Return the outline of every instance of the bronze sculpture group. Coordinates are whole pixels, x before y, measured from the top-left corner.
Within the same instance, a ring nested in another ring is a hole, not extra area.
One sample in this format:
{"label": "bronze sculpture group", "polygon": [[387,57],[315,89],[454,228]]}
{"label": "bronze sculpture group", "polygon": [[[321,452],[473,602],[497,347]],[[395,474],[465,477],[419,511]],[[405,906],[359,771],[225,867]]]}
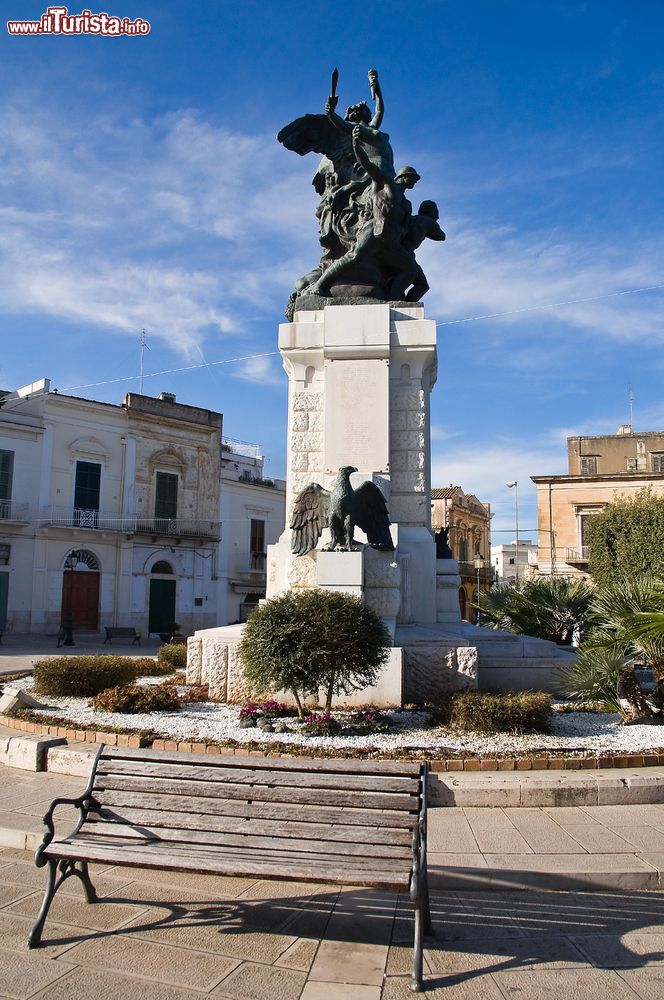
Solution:
{"label": "bronze sculpture group", "polygon": [[292,320],[296,309],[320,308],[322,298],[345,302],[390,301],[418,302],[429,288],[428,283],[414,253],[425,239],[444,241],[445,235],[438,222],[439,214],[435,201],[423,201],[416,215],[405,194],[421,179],[414,167],[406,166],[395,172],[393,153],[388,134],[380,130],[385,109],[376,70],[369,70],[369,83],[375,106],[373,116],[365,100],[350,106],[342,119],[336,112],[338,71],[332,73],[331,93],[325,105],[325,114],[306,114],[284,127],[276,137],[285,147],[302,155],[315,151],[323,155],[312,181],[320,200],[316,211],[322,255],[319,265],[297,281],[286,311],[287,319]]}

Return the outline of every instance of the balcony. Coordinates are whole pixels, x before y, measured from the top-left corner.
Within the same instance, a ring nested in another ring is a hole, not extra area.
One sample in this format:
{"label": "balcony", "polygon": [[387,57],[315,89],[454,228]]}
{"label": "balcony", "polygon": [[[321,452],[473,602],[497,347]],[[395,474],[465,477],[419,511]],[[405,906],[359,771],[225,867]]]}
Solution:
{"label": "balcony", "polygon": [[267,577],[266,570],[266,556],[258,554],[253,556],[248,564],[236,567],[232,575],[232,586],[234,591],[240,593],[247,593],[264,592],[266,588]]}
{"label": "balcony", "polygon": [[[469,578],[477,582],[478,571],[475,567],[473,562],[467,561],[459,561],[459,573],[461,577]],[[489,586],[493,585],[493,567],[490,565],[486,565],[479,570],[479,575],[480,583]]]}
{"label": "balcony", "polygon": [[0,521],[5,522],[12,522],[22,524],[29,523],[29,503],[18,502],[8,499],[0,499]]}
{"label": "balcony", "polygon": [[120,516],[102,511],[79,509],[50,507],[43,511],[40,519],[42,524],[76,529],[118,532],[128,534],[146,534],[165,537],[196,538],[215,540],[220,538],[220,522],[188,518],[147,517],[141,514]]}
{"label": "balcony", "polygon": [[582,546],[577,548],[565,548],[563,557],[565,562],[571,565],[581,565],[589,563],[589,546]]}

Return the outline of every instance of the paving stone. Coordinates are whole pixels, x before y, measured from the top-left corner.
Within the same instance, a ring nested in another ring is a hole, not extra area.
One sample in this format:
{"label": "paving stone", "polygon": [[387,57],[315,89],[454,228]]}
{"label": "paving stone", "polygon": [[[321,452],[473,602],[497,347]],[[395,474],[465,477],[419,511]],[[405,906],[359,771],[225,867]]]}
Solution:
{"label": "paving stone", "polygon": [[347,985],[337,983],[307,982],[301,995],[301,1000],[381,1000],[381,988],[377,986]]}
{"label": "paving stone", "polygon": [[487,941],[475,944],[469,940],[461,947],[451,949],[442,944],[438,947],[426,949],[426,957],[432,973],[454,973],[482,971],[492,973],[501,967],[528,968],[535,966],[539,969],[570,968],[589,966],[589,961],[565,936],[551,937],[544,939],[533,939],[512,936],[501,938],[493,937]]}
{"label": "paving stone", "polygon": [[[146,907],[102,902],[91,904],[87,903],[82,892],[80,897],[58,892],[51,905],[45,926],[48,928],[49,919],[58,923],[100,930],[115,930],[144,912]],[[36,920],[41,906],[43,897],[41,893],[34,893],[6,907],[4,912],[21,914]]]}
{"label": "paving stone", "polygon": [[569,825],[593,824],[602,821],[595,818],[593,810],[599,807],[560,806],[558,807],[542,807],[542,812],[548,815],[560,826],[565,828]]}
{"label": "paving stone", "polygon": [[300,972],[246,962],[233,972],[213,991],[211,995],[231,998],[237,1000],[298,1000],[306,980],[306,975]]}
{"label": "paving stone", "polygon": [[644,968],[632,969],[620,972],[619,975],[641,1000],[661,1000],[664,995],[664,967],[651,965]]}
{"label": "paving stone", "polygon": [[428,822],[428,830],[427,845],[430,852],[438,851],[446,853],[475,853],[479,848],[463,809],[450,808],[436,811],[443,814],[436,823]]}
{"label": "paving stone", "polygon": [[388,945],[364,944],[357,941],[331,940],[326,938],[320,944],[309,974],[310,981],[319,981],[366,985],[378,985],[382,983],[387,957]]}
{"label": "paving stone", "polygon": [[299,971],[308,972],[314,960],[319,943],[317,936],[315,939],[301,938],[297,940],[278,958],[274,964],[276,966],[295,970]]}
{"label": "paving stone", "polygon": [[123,927],[123,933],[177,947],[189,948],[244,960],[252,960],[271,965],[282,953],[294,943],[295,937],[289,934],[268,933],[250,928],[244,930],[241,919],[231,918],[226,914],[220,914],[215,908],[209,907],[201,914],[200,910],[194,914],[188,909],[181,917],[160,925],[162,914],[154,911],[148,911],[130,925]]}
{"label": "paving stone", "polygon": [[0,885],[0,908],[1,908],[27,895],[32,893],[33,889],[2,882]]}
{"label": "paving stone", "polygon": [[[424,986],[427,999],[440,1000],[505,1000],[504,996],[498,988],[492,977],[487,975],[470,979],[442,978],[438,976],[424,978]],[[413,994],[409,986],[409,977],[391,977],[386,979],[382,994],[382,1000],[412,1000]],[[525,993],[521,1000],[532,1000]]]}
{"label": "paving stone", "polygon": [[552,995],[558,1000],[578,1000],[589,997],[600,997],[604,1000],[635,1000],[634,993],[617,973],[596,969],[571,969],[542,971],[535,969],[517,972],[505,971],[493,973],[493,977],[503,993],[505,1000],[516,998],[520,1000],[551,1000]]}
{"label": "paving stone", "polygon": [[241,893],[236,895],[236,898],[247,899],[253,898],[270,899],[279,899],[292,898],[295,903],[313,895],[330,891],[331,887],[317,884],[286,881],[280,881],[260,880],[252,884]]}
{"label": "paving stone", "polygon": [[621,826],[615,825],[610,828],[614,833],[636,849],[641,852],[664,852],[664,828],[659,830],[651,826],[638,826],[634,825],[630,826]]}
{"label": "paving stone", "polygon": [[43,992],[36,994],[31,1000],[119,1000],[119,998],[136,997],[142,1000],[201,1000],[201,992],[129,977],[99,970],[92,977],[88,969],[77,969],[50,986]]}
{"label": "paving stone", "polygon": [[74,945],[92,933],[88,929],[47,923],[42,938],[42,943],[39,948],[29,952],[26,944],[28,936],[33,926],[34,921],[18,916],[12,916],[5,910],[1,910],[0,915],[0,940],[3,948],[19,952],[24,955],[32,953],[47,958],[54,958],[64,954]]}
{"label": "paving stone", "polygon": [[570,825],[566,827],[567,832],[583,847],[589,852],[605,854],[612,853],[620,854],[629,853],[631,845],[611,830],[598,824],[595,828],[585,823],[577,827]]}
{"label": "paving stone", "polygon": [[67,961],[90,969],[122,972],[178,986],[185,986],[209,991],[239,964],[235,960],[182,948],[174,948],[121,935],[112,935],[83,942],[67,953]]}
{"label": "paving stone", "polygon": [[581,809],[580,812],[597,822],[609,827],[631,825],[664,825],[664,805],[648,804],[604,805]]}
{"label": "paving stone", "polygon": [[531,853],[531,848],[511,822],[505,812],[501,809],[465,808],[465,813],[480,851],[484,853],[488,852],[505,854],[510,853],[520,854]]}
{"label": "paving stone", "polygon": [[644,933],[642,929],[628,930],[621,934],[599,934],[591,936],[573,935],[572,940],[589,958],[595,966],[603,968],[622,968],[639,967],[648,964],[661,965],[664,969],[664,930],[660,929]]}
{"label": "paving stone", "polygon": [[26,954],[19,961],[16,952],[0,948],[0,988],[5,996],[23,1000],[37,991],[54,982],[75,967],[69,964],[56,962],[51,959],[41,957],[33,953]]}
{"label": "paving stone", "polygon": [[547,814],[540,809],[522,808],[505,810],[507,817],[523,837],[532,851],[539,854],[586,853],[585,849],[556,822],[554,816]]}
{"label": "paving stone", "polygon": [[[2,869],[2,881],[18,885],[33,890],[38,889],[43,893],[47,884],[47,868],[37,868],[33,860],[23,860],[26,856],[25,852],[17,853],[17,859]],[[90,873],[97,892],[101,896],[117,893],[130,881],[130,877],[115,877],[101,874],[90,868]],[[66,882],[58,892],[58,896],[62,893],[83,898],[83,887],[79,880],[74,876]]]}

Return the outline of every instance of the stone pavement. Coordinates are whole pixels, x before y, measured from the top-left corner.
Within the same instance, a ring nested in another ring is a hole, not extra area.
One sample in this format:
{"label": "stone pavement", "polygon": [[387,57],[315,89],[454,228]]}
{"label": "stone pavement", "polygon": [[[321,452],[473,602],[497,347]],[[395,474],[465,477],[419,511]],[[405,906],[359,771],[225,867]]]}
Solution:
{"label": "stone pavement", "polygon": [[[254,1000],[406,1000],[412,941],[411,905],[403,896],[348,887],[338,890],[328,887],[95,866],[93,877],[103,902],[89,906],[77,881],[68,881],[55,899],[45,930],[44,947],[28,953],[24,941],[41,901],[46,876],[22,848],[41,839],[41,816],[54,796],[81,793],[83,778],[1,767],[0,776],[0,880],[0,1000],[113,1000],[126,995],[153,1000],[191,1000],[204,996]],[[429,850],[434,885],[449,887],[432,893],[434,933],[425,950],[426,994],[450,1000],[544,1000],[553,993],[561,1000],[597,994],[612,1000],[661,1000],[664,996],[664,893],[643,891],[659,884],[659,861],[664,858],[664,805],[549,808],[431,808]],[[63,810],[61,823],[66,827],[71,819]]]}

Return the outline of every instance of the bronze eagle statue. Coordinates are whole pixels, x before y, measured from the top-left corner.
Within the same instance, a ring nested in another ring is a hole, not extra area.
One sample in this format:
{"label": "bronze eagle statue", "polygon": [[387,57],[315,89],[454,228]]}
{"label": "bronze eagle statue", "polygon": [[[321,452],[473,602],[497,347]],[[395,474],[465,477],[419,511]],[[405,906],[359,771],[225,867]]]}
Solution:
{"label": "bronze eagle statue", "polygon": [[370,481],[364,481],[358,489],[354,490],[350,482],[350,475],[358,470],[350,465],[341,468],[329,492],[317,483],[309,483],[295,498],[290,525],[292,532],[291,551],[298,556],[315,549],[324,528],[330,527],[331,541],[324,551],[353,551],[355,544],[353,538],[355,525],[366,534],[369,546],[384,551],[394,551],[394,546],[389,527],[390,523],[385,499],[379,488]]}

